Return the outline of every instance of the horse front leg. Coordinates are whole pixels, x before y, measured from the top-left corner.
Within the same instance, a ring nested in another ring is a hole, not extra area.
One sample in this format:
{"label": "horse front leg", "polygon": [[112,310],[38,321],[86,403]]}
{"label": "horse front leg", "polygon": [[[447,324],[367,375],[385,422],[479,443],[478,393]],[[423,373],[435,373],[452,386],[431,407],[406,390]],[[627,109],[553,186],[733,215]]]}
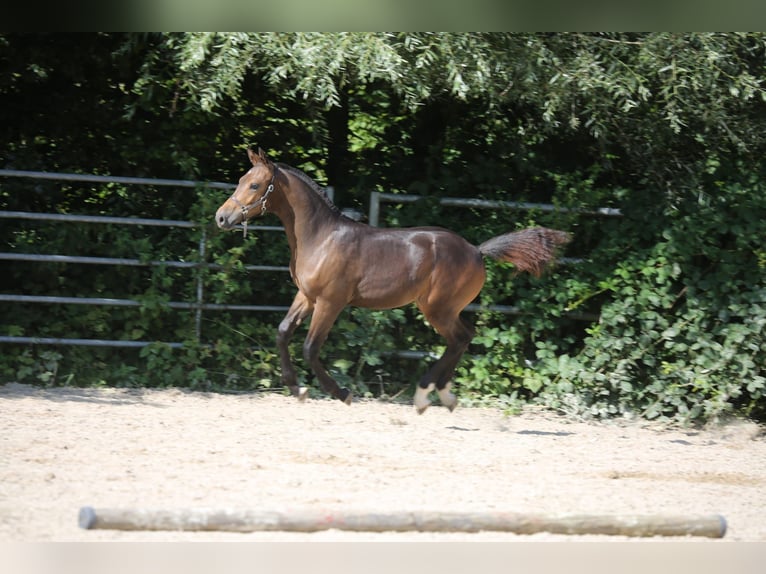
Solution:
{"label": "horse front leg", "polygon": [[344,306],[318,299],[314,312],[308,334],[303,347],[304,358],[316,376],[325,392],[349,405],[352,400],[352,395],[349,389],[339,387],[338,383],[330,376],[319,360],[319,353],[328,335],[331,328]]}
{"label": "horse front leg", "polygon": [[287,314],[278,327],[277,340],[277,345],[280,357],[281,371],[281,383],[288,388],[293,396],[297,397],[301,401],[305,401],[308,394],[308,388],[297,385],[297,376],[289,352],[289,343],[296,329],[306,317],[310,315],[313,309],[313,304],[299,291],[290,307]]}

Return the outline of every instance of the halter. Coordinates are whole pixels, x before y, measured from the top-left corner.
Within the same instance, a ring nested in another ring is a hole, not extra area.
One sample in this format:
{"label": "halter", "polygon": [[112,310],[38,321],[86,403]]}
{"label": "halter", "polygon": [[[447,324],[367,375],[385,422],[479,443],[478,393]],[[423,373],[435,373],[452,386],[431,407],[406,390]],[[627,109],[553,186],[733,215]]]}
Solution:
{"label": "halter", "polygon": [[261,209],[260,215],[266,214],[268,197],[274,190],[274,182],[277,171],[277,168],[275,164],[270,182],[264,194],[257,200],[247,205],[243,204],[235,197],[235,193],[230,196],[230,199],[239,206],[243,218],[242,222],[243,228],[243,238],[246,238],[247,234],[247,215],[250,210],[260,205]]}

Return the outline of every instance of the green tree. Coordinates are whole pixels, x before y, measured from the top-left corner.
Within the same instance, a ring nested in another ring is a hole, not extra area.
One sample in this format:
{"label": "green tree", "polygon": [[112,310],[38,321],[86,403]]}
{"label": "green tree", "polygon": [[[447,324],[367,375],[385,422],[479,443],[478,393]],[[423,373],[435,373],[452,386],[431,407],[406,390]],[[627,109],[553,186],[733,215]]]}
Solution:
{"label": "green tree", "polygon": [[[226,98],[258,101],[264,87],[305,103],[310,116],[323,120],[337,108],[348,108],[350,96],[363,97],[381,84],[391,94],[385,105],[397,105],[411,114],[428,106],[449,107],[452,101],[470,102],[473,115],[491,113],[499,128],[512,130],[523,140],[586,139],[597,153],[629,164],[615,171],[633,178],[639,173],[647,186],[696,189],[712,163],[729,153],[759,159],[764,145],[764,132],[759,127],[766,97],[763,84],[764,34],[671,34],[367,33],[198,33],[166,38],[181,72],[181,88],[202,110],[216,110]],[[455,117],[441,118],[446,124]]]}

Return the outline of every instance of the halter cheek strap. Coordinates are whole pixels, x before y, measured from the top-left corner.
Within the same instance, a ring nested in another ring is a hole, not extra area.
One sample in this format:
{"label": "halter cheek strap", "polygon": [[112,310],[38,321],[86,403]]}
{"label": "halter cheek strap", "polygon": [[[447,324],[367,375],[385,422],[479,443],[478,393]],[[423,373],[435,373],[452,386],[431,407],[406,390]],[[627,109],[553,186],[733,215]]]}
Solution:
{"label": "halter cheek strap", "polygon": [[257,200],[247,205],[243,204],[232,193],[230,199],[239,206],[242,213],[243,238],[246,238],[247,234],[247,228],[248,212],[252,209],[260,206],[261,210],[260,215],[265,214],[267,209],[267,203],[269,195],[274,191],[274,182],[277,171],[276,165],[275,167],[270,182],[264,194]]}

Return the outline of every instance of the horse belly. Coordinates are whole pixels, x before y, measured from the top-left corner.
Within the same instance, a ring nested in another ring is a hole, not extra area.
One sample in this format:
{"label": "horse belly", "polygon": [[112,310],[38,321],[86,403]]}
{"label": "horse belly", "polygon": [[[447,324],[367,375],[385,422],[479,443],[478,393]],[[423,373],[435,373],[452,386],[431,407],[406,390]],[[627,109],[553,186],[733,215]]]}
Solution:
{"label": "horse belly", "polygon": [[385,277],[379,276],[372,278],[368,277],[362,280],[350,304],[356,306],[377,309],[389,309],[403,306],[409,304],[417,298],[422,288],[419,281],[415,280],[406,273],[394,273]]}
{"label": "horse belly", "polygon": [[433,266],[432,251],[417,243],[388,244],[383,249],[373,250],[365,255],[364,268],[350,304],[356,306],[377,309],[387,309],[404,306],[414,301],[428,286]]}

